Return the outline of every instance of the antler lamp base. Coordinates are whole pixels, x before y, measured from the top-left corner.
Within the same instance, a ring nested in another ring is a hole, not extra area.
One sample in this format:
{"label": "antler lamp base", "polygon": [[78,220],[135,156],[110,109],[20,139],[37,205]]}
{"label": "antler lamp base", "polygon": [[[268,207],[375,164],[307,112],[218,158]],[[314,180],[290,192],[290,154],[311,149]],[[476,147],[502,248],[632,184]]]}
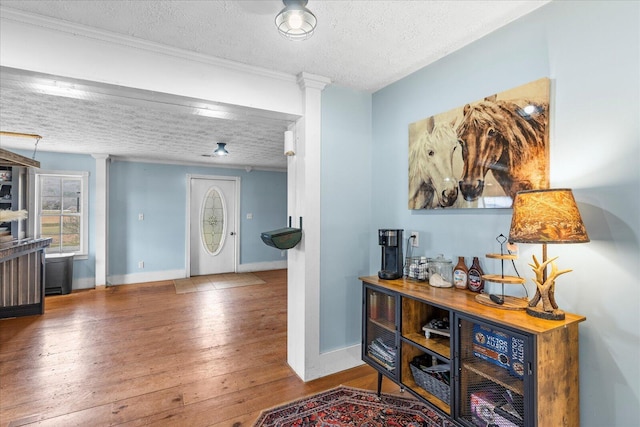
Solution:
{"label": "antler lamp base", "polygon": [[526,313],[531,316],[540,318],[548,320],[565,320],[565,313],[559,309],[555,309],[551,311],[545,311],[542,307],[537,306],[533,307],[526,307]]}
{"label": "antler lamp base", "polygon": [[[536,293],[529,303],[526,312],[532,316],[549,320],[564,320],[565,316],[564,312],[558,309],[554,294],[555,288],[555,279],[560,275],[573,271],[568,269],[559,271],[555,263],[556,257],[546,260],[546,250],[543,250],[543,263],[538,262],[537,258],[533,255],[533,264],[529,264],[532,268],[537,277],[533,279],[536,286]],[[550,263],[552,268],[551,274],[547,277],[546,267]]]}

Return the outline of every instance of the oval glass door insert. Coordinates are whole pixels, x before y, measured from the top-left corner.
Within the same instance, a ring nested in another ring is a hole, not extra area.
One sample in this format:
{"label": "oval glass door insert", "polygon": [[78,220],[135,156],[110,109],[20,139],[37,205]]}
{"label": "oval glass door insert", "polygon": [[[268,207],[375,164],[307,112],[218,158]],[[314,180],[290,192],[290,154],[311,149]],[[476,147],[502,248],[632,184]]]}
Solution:
{"label": "oval glass door insert", "polygon": [[208,191],[203,199],[201,213],[201,240],[206,251],[212,255],[217,255],[223,247],[226,233],[226,218],[227,212],[224,197],[218,187],[211,187]]}

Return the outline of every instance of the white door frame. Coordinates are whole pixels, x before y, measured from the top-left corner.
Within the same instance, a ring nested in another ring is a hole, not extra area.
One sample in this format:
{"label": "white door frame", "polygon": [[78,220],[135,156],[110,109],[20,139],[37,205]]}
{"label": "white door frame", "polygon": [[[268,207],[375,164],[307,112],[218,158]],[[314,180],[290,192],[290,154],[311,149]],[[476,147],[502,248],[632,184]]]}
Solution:
{"label": "white door frame", "polygon": [[240,227],[240,192],[241,178],[233,176],[201,175],[197,174],[186,174],[186,180],[187,188],[185,242],[185,268],[186,278],[191,277],[191,264],[190,260],[191,256],[190,234],[191,218],[191,179],[197,179],[218,180],[235,181],[234,205],[235,209],[235,230],[227,230],[235,232],[235,237],[234,272],[238,272],[238,267],[240,244],[240,235],[238,231]]}

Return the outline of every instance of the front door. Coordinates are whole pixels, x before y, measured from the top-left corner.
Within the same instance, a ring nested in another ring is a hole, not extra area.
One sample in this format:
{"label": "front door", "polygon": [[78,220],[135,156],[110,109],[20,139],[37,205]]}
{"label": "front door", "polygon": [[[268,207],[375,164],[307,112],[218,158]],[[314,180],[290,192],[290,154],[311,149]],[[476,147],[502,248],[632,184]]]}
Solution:
{"label": "front door", "polygon": [[227,179],[223,178],[190,177],[190,218],[189,235],[190,244],[190,276],[236,272],[236,236],[236,199],[237,179],[232,177]]}

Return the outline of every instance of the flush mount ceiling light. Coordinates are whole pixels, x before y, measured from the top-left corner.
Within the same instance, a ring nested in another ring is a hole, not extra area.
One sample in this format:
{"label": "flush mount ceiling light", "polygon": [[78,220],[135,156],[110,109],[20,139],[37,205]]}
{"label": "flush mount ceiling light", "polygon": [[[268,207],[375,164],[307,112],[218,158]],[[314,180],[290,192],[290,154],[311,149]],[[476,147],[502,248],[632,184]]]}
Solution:
{"label": "flush mount ceiling light", "polygon": [[316,26],[317,20],[313,13],[306,8],[308,0],[283,0],[285,7],[275,18],[275,23],[281,35],[289,40],[298,41],[306,40],[312,36]]}
{"label": "flush mount ceiling light", "polygon": [[221,142],[217,143],[218,147],[217,148],[213,153],[214,156],[220,156],[218,157],[225,156],[226,156],[230,153],[225,149],[226,143],[219,143]]}

